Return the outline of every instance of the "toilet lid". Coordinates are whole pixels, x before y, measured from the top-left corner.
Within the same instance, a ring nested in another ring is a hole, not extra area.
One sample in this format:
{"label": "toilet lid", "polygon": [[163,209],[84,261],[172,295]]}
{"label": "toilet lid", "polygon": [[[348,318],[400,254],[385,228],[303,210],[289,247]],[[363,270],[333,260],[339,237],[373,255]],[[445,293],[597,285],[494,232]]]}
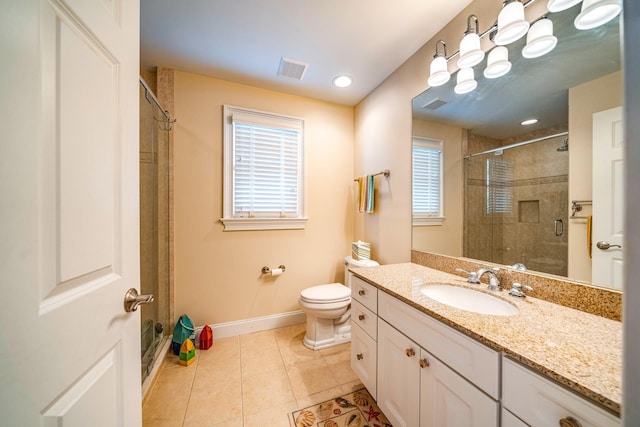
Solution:
{"label": "toilet lid", "polygon": [[311,302],[335,302],[350,299],[350,289],[347,287],[339,283],[328,284],[315,286],[304,289],[301,293],[301,298],[306,301]]}

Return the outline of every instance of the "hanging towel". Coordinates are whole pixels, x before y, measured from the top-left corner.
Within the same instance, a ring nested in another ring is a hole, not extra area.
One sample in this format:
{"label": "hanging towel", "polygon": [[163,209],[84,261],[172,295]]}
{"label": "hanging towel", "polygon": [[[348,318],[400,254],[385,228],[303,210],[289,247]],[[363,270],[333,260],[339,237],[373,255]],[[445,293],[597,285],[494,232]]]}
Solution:
{"label": "hanging towel", "polygon": [[375,175],[367,175],[366,179],[367,183],[366,200],[366,213],[374,213],[374,204],[375,182]]}
{"label": "hanging towel", "polygon": [[366,206],[366,191],[365,178],[361,176],[357,178],[358,184],[358,194],[359,212],[365,212]]}
{"label": "hanging towel", "polygon": [[592,215],[588,215],[587,218],[586,226],[587,236],[587,247],[588,253],[590,260],[592,257]]}

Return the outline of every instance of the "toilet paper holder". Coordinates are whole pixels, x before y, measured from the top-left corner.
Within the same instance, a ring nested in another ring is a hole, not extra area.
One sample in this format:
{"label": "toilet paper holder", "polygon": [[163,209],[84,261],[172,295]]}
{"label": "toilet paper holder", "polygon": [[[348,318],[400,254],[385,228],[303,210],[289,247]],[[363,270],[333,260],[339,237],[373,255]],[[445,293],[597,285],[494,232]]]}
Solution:
{"label": "toilet paper holder", "polygon": [[[263,274],[271,274],[272,272],[271,268],[267,266],[263,266],[261,271],[262,271]],[[281,272],[285,272],[286,267],[283,265],[281,265],[277,268],[283,271]]]}

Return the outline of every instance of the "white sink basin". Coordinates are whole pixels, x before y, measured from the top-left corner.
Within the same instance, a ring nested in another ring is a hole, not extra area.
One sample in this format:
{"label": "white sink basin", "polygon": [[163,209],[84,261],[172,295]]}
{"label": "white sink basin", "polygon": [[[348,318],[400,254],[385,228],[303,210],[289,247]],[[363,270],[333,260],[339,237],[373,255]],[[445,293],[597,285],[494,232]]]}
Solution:
{"label": "white sink basin", "polygon": [[421,287],[421,292],[426,296],[441,303],[460,309],[481,314],[508,316],[517,314],[519,310],[517,307],[501,299],[485,293],[462,287],[443,284],[426,284]]}

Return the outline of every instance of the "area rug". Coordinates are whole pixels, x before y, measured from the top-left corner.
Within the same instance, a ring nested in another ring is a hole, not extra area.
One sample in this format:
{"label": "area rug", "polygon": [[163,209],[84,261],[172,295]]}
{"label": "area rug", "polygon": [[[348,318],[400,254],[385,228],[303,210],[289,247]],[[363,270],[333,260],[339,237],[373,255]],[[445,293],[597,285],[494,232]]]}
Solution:
{"label": "area rug", "polygon": [[295,427],[392,427],[389,421],[378,407],[374,400],[365,388],[363,388],[351,393],[304,408],[292,412],[291,419]]}

